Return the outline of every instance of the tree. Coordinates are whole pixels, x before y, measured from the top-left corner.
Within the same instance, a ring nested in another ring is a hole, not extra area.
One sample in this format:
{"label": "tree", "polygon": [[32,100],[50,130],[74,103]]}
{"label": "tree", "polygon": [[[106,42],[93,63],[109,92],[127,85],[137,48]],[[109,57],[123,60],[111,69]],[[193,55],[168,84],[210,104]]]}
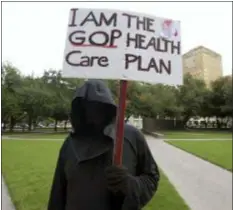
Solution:
{"label": "tree", "polygon": [[211,103],[212,91],[209,89],[205,89],[207,90],[203,92],[203,99],[201,104],[200,109],[199,115],[203,117],[208,117],[212,116],[212,107],[213,107]]}
{"label": "tree", "polygon": [[209,108],[211,116],[216,116],[217,118],[217,125],[220,129],[222,123],[221,119],[225,117],[231,118],[233,113],[232,102],[233,102],[232,97],[232,77],[228,76],[226,77],[222,77],[212,83],[211,88],[211,93],[209,97],[209,100],[210,108]]}
{"label": "tree", "polygon": [[61,72],[60,71],[52,70],[47,70],[49,71],[45,71],[42,80],[47,89],[53,97],[52,97],[50,101],[49,106],[47,106],[48,114],[49,116],[53,118],[55,122],[54,129],[56,132],[57,130],[57,125],[58,121],[68,120],[69,116],[70,101],[69,94],[67,94],[68,87],[66,83],[67,82],[64,82],[61,76]]}
{"label": "tree", "polygon": [[179,103],[179,98],[177,97],[178,93],[179,93],[177,88],[174,86],[163,85],[159,84],[161,85],[157,85],[159,89],[158,92],[160,93],[160,97],[159,95],[158,99],[160,101],[161,107],[161,111],[160,116],[164,118],[167,117],[173,118],[177,117],[176,118],[180,117],[183,110],[183,108]]}
{"label": "tree", "polygon": [[[182,117],[185,123],[187,122],[190,117],[201,116],[206,117],[215,116],[219,118],[228,117],[232,116],[233,109],[232,104],[232,77],[226,77],[220,78],[212,83],[211,89],[207,89],[203,81],[196,79],[189,75],[185,75],[184,80],[184,85],[176,87],[159,84],[153,85],[145,83],[128,81],[126,119],[128,119],[132,116],[141,116],[155,118]],[[43,77],[22,76],[19,70],[10,63],[2,63],[2,121],[4,125],[9,124],[11,132],[17,123],[26,121],[29,126],[29,130],[40,121],[49,120],[54,120],[55,124],[54,129],[57,130],[57,123],[60,121],[65,121],[64,129],[69,119],[70,106],[75,90],[83,84],[84,80],[74,78],[70,79],[66,78],[62,78],[61,72],[52,69],[45,71]],[[114,99],[118,105],[120,82],[114,80],[105,81],[112,92]],[[219,120],[218,125],[220,126]]]}
{"label": "tree", "polygon": [[32,128],[32,125],[36,126],[38,117],[40,116],[44,116],[47,112],[47,104],[50,104],[52,100],[53,96],[43,84],[40,78],[34,78],[30,76],[23,78],[23,84],[19,92],[19,97],[20,95],[19,101],[21,108],[27,115],[28,128],[29,132]]}
{"label": "tree", "polygon": [[[127,93],[126,102],[126,112],[125,117],[127,122],[131,116],[137,116],[141,115],[141,101],[140,97],[142,93],[140,92],[144,89],[142,89],[142,85],[138,82],[132,81],[128,81]],[[110,80],[105,82],[107,83],[107,84],[112,93],[114,99],[117,105],[118,105],[119,94],[120,88],[120,82],[115,80]]]}
{"label": "tree", "polygon": [[18,91],[20,90],[22,82],[21,76],[19,70],[11,64],[9,63],[4,63],[2,66],[2,116],[2,120],[4,124],[4,130],[7,123],[10,123],[10,130],[13,131],[13,129],[16,123],[20,121],[24,116],[23,117],[23,112],[20,107],[19,104],[19,98]]}
{"label": "tree", "polygon": [[221,112],[225,114],[222,115],[228,116],[232,116],[233,112],[233,105],[232,88],[232,77],[226,77],[222,79],[225,80],[223,88],[223,95],[225,102],[225,103],[221,108]]}
{"label": "tree", "polygon": [[127,96],[127,101],[126,116],[126,120],[127,120],[132,116],[137,117],[141,115],[140,108],[140,97],[142,89],[142,87],[140,83],[132,81],[130,81],[129,83],[128,81]]}
{"label": "tree", "polygon": [[48,106],[47,105],[47,110],[49,110],[47,115],[54,119],[55,123],[54,130],[57,131],[57,125],[58,121],[65,121],[65,125],[64,127],[66,130],[66,125],[69,118],[70,107],[74,92],[75,92],[76,88],[83,84],[84,80],[82,79],[76,79],[74,78],[70,79],[66,78],[62,78],[61,71],[58,71],[50,69],[50,70],[44,72],[42,79],[43,82],[52,96],[51,100]]}
{"label": "tree", "polygon": [[160,84],[152,85],[150,84],[140,83],[139,90],[137,93],[137,97],[134,98],[134,105],[135,109],[137,112],[137,114],[146,117],[151,117],[155,118],[159,117],[161,118],[170,117],[174,117],[179,116],[180,112],[180,107],[178,107],[177,102],[177,89],[174,87],[169,86]]}
{"label": "tree", "polygon": [[191,117],[196,116],[200,116],[202,107],[204,102],[205,98],[204,96],[207,90],[206,86],[204,82],[204,81],[197,79],[188,74],[184,76],[184,84],[178,87],[178,92],[177,96],[178,100],[178,106],[183,108],[182,109],[182,116],[185,124],[190,118]]}
{"label": "tree", "polygon": [[119,90],[120,86],[120,82],[116,80],[109,80],[105,81],[106,83],[106,84],[110,90],[112,94],[114,100],[117,105],[118,103],[119,94],[120,88]]}
{"label": "tree", "polygon": [[138,102],[138,110],[140,110],[140,115],[146,117],[156,117],[160,114],[162,109],[160,101],[158,100],[159,92],[159,88],[157,85],[143,84],[142,84]]}

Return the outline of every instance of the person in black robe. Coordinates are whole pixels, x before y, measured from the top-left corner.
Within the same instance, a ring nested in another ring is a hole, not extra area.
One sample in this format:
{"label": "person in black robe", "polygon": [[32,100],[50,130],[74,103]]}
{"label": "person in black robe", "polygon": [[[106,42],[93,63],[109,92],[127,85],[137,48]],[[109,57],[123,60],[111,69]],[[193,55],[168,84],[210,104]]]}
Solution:
{"label": "person in black robe", "polygon": [[60,150],[51,190],[48,206],[48,210],[141,210],[151,199],[157,190],[160,177],[158,168],[144,137],[142,133],[133,126],[125,124],[124,133],[124,142],[123,149],[122,166],[117,166],[113,165],[113,156],[115,140],[115,123],[117,108],[115,104],[110,91],[101,80],[88,80],[81,88],[77,89],[71,105],[71,122],[73,130],[65,140]]}

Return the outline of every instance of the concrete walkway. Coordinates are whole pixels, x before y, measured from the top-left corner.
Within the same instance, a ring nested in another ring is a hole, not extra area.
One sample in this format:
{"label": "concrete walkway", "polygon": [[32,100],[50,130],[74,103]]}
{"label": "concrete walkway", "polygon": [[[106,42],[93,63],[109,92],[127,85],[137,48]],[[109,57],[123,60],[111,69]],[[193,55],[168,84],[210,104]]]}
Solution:
{"label": "concrete walkway", "polygon": [[2,197],[2,210],[15,210],[14,206],[8,193],[8,190],[5,183],[3,176],[2,177],[2,185],[1,183],[2,191],[1,189],[2,195],[1,195]]}
{"label": "concrete walkway", "polygon": [[155,139],[155,138],[150,136],[146,136],[147,140],[152,152],[155,159],[158,164],[167,176],[176,189],[186,202],[192,210],[232,210],[232,173],[210,163],[179,149],[168,144],[162,140]]}

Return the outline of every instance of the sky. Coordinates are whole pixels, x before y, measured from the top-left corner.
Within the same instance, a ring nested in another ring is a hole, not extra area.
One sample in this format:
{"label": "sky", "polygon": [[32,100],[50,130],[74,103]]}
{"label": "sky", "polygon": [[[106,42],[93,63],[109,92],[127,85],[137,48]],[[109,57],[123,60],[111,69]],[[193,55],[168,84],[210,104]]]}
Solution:
{"label": "sky", "polygon": [[93,8],[116,9],[135,12],[140,12],[145,14],[174,19],[181,21],[181,30],[182,54],[195,47],[202,45],[215,51],[222,55],[223,71],[224,75],[232,74],[232,2],[224,2],[43,2],[2,2],[2,61],[6,61],[10,62],[20,70],[25,75],[33,74],[39,76],[43,74],[44,70],[51,69],[61,69],[62,67],[67,29],[69,10],[72,8]]}

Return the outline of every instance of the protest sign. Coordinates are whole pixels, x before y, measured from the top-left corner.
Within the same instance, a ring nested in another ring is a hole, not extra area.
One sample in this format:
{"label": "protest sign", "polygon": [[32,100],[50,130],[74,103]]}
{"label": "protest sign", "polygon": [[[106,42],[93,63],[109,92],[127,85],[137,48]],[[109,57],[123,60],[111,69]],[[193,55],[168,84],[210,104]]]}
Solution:
{"label": "protest sign", "polygon": [[75,8],[70,10],[64,56],[62,75],[65,77],[108,79],[142,81],[152,83],[161,83],[171,85],[178,85],[182,84],[183,76],[182,66],[181,45],[180,22],[162,18],[137,13],[100,9],[77,9]]}
{"label": "protest sign", "polygon": [[113,156],[113,163],[117,165],[122,165],[122,156],[124,136],[124,116],[126,104],[127,80],[150,82],[148,83],[161,83],[171,85],[181,85],[183,78],[181,48],[180,23],[177,21],[129,12],[99,9],[81,9],[73,8],[70,11],[64,56],[62,75],[65,77],[104,79],[108,79],[121,80],[119,101],[116,128],[116,139]]}

